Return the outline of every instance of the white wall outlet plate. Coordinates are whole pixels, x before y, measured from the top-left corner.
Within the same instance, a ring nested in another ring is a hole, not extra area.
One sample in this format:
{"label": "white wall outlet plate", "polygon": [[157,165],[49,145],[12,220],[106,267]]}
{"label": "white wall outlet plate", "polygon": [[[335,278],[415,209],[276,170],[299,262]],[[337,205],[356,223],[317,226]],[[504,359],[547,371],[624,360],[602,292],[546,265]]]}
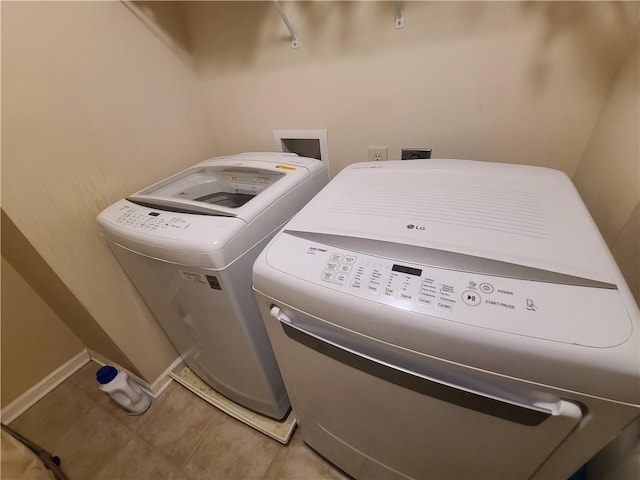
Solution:
{"label": "white wall outlet plate", "polygon": [[388,160],[388,146],[368,146],[368,156],[367,161],[384,161]]}

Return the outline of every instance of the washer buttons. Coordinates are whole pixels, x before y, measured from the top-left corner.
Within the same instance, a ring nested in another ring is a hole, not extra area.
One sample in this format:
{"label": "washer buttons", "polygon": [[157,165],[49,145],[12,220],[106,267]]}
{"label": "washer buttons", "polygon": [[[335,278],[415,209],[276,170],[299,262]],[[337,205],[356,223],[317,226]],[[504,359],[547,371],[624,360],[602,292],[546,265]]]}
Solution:
{"label": "washer buttons", "polygon": [[321,278],[323,281],[330,282],[333,280],[334,276],[334,272],[326,271],[324,273],[323,271]]}
{"label": "washer buttons", "polygon": [[341,273],[336,273],[332,281],[333,283],[340,284],[340,285],[344,284],[348,277],[349,276]]}
{"label": "washer buttons", "polygon": [[462,300],[468,305],[472,306],[476,306],[480,304],[482,299],[478,293],[471,290],[468,290],[462,293]]}
{"label": "washer buttons", "polygon": [[339,264],[335,262],[331,261],[330,261],[326,264],[325,269],[325,270],[330,271],[337,271],[339,267]]}
{"label": "washer buttons", "polygon": [[445,311],[446,310],[452,310],[453,306],[451,303],[446,302],[442,302],[438,301],[436,304],[436,309]]}
{"label": "washer buttons", "polygon": [[348,273],[351,271],[352,267],[352,266],[345,263],[344,263],[340,265],[339,270],[340,272],[344,273]]}
{"label": "washer buttons", "polygon": [[335,254],[331,254],[330,259],[331,262],[341,262],[343,258],[343,255],[334,253]]}
{"label": "washer buttons", "polygon": [[482,283],[479,285],[479,289],[484,293],[488,293],[487,294],[493,293],[494,289],[494,288],[491,284],[487,283]]}

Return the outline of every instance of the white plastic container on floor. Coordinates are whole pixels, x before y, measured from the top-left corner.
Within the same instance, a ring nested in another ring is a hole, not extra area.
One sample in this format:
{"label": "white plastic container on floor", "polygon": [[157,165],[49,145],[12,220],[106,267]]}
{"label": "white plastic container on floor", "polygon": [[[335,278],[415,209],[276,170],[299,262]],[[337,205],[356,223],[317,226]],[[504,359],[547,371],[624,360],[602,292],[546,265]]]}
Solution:
{"label": "white plastic container on floor", "polygon": [[151,404],[151,399],[125,372],[119,371],[111,366],[104,366],[97,371],[96,376],[100,390],[106,393],[130,415],[139,415],[145,412]]}

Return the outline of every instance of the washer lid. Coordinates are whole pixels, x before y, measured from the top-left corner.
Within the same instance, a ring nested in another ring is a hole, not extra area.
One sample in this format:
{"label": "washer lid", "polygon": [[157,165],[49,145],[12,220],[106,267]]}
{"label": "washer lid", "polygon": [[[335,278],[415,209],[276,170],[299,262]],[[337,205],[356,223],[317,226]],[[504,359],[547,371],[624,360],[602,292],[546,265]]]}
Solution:
{"label": "washer lid", "polygon": [[298,156],[285,154],[241,154],[233,156],[216,158],[200,163],[134,194],[126,198],[130,201],[145,206],[173,212],[220,216],[237,217],[247,222],[251,221],[267,206],[309,175],[306,161],[297,161]]}
{"label": "washer lid", "polygon": [[287,226],[289,230],[377,240],[463,254],[606,283],[616,283],[612,271],[610,257],[596,227],[570,180],[562,172],[546,168],[462,160],[417,160],[352,164],[340,172]]}

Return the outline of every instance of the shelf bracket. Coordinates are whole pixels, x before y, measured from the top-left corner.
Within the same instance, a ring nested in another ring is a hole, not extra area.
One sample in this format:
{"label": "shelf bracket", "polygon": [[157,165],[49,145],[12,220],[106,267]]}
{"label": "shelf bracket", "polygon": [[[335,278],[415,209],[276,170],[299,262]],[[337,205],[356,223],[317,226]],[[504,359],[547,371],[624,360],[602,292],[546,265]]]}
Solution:
{"label": "shelf bracket", "polygon": [[300,43],[297,37],[296,33],[283,10],[279,0],[273,0],[273,3],[276,7],[281,18],[289,32],[291,36],[292,46],[294,49],[299,47]]}
{"label": "shelf bracket", "polygon": [[394,19],[395,25],[395,29],[399,29],[404,27],[405,18],[404,20],[404,6],[402,1],[396,1],[396,8],[395,21]]}

